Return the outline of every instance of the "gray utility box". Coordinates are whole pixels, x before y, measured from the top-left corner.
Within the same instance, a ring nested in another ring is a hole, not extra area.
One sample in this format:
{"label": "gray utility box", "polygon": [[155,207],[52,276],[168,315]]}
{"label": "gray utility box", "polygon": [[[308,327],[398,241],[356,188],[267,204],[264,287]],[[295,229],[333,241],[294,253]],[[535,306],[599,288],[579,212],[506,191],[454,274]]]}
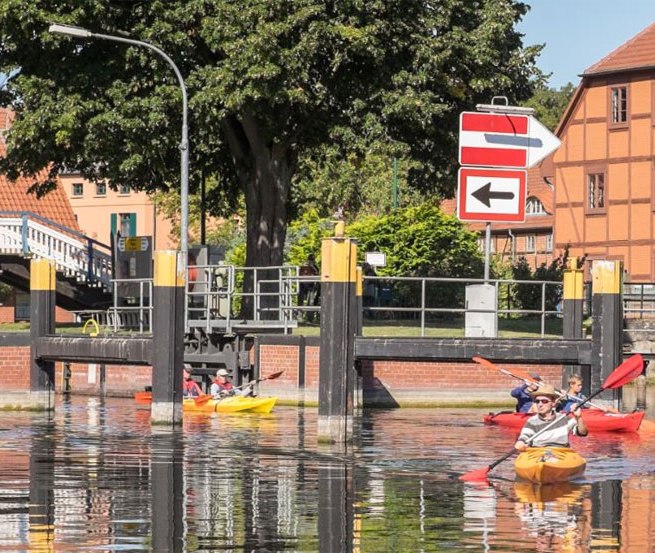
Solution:
{"label": "gray utility box", "polygon": [[467,285],[465,295],[466,304],[465,323],[465,337],[482,337],[495,338],[498,334],[498,322],[496,310],[497,302],[497,291],[494,285],[487,284]]}

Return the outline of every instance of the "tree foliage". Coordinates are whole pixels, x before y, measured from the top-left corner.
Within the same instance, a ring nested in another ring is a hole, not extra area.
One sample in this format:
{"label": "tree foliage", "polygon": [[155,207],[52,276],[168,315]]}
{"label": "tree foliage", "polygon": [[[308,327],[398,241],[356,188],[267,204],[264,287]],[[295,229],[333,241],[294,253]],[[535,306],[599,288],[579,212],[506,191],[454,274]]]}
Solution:
{"label": "tree foliage", "polygon": [[547,127],[551,130],[555,130],[565,110],[573,95],[575,88],[572,83],[567,83],[558,90],[554,88],[550,88],[542,84],[538,84],[533,95],[524,105],[535,109],[535,117]]}
{"label": "tree foliage", "polygon": [[[543,263],[533,271],[525,258],[521,256],[512,266],[512,275],[515,280],[528,281],[562,282],[564,273],[569,264],[569,246],[566,246],[563,252],[548,264]],[[513,285],[512,297],[514,309],[541,310],[542,306],[542,285],[537,282],[533,285],[524,283]],[[547,311],[555,311],[562,298],[562,287],[550,285],[545,288],[544,304]],[[584,257],[577,260],[578,268],[584,265]]]}
{"label": "tree foliage", "polygon": [[[540,47],[524,47],[515,25],[529,8],[516,0],[376,0],[341,2],[318,0],[154,0],[148,2],[116,0],[0,0],[0,71],[10,76],[0,99],[16,109],[16,121],[7,139],[7,154],[0,167],[10,178],[32,174],[36,191],[43,192],[54,185],[57,173],[66,167],[78,169],[86,178],[147,190],[179,187],[180,89],[168,64],[149,50],[103,40],[85,40],[47,33],[49,22],[78,25],[107,35],[128,36],[154,44],[170,55],[184,76],[189,93],[190,117],[191,192],[197,188],[202,174],[211,175],[219,182],[208,201],[216,216],[246,199],[248,265],[278,265],[282,260],[293,178],[315,158],[330,160],[366,159],[366,150],[377,143],[385,154],[391,149],[404,154],[407,183],[424,193],[453,192],[458,113],[501,93],[514,102],[529,98],[534,77],[540,74],[533,63]],[[359,191],[345,196],[374,198]],[[47,168],[43,179],[33,176]]]}

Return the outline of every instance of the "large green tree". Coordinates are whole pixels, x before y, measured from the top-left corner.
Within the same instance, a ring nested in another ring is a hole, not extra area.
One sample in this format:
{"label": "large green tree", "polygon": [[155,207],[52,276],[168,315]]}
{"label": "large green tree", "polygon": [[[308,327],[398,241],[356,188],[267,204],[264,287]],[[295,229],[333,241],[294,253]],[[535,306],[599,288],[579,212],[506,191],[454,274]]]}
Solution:
{"label": "large green tree", "polygon": [[221,182],[207,202],[226,210],[245,197],[247,222],[247,265],[280,265],[290,205],[291,186],[300,161],[319,154],[326,142],[341,152],[358,151],[374,141],[396,145],[412,163],[407,180],[424,194],[454,187],[458,113],[501,93],[514,102],[530,97],[538,47],[525,48],[515,25],[528,9],[524,3],[511,0],[97,0],[0,0],[0,71],[9,76],[1,99],[16,109],[16,121],[8,136],[7,155],[0,168],[11,177],[34,175],[47,166],[47,177],[33,182],[40,193],[53,186],[58,171],[72,166],[91,179],[148,190],[179,186],[180,90],[168,64],[148,50],[100,40],[88,41],[47,33],[49,22],[78,25],[101,33],[128,36],[155,44],[169,54],[183,73],[190,95],[191,186],[195,189],[203,175],[212,175]]}

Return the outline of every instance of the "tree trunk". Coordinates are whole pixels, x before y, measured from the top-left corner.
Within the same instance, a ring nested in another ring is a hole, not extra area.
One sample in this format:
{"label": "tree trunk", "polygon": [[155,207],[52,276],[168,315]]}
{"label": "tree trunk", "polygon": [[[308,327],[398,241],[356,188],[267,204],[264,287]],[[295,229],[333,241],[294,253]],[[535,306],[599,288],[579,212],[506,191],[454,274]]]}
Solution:
{"label": "tree trunk", "polygon": [[[231,117],[224,121],[223,128],[234,159],[236,171],[245,191],[247,235],[246,267],[263,267],[282,266],[287,224],[287,204],[289,196],[292,167],[291,147],[286,143],[277,143],[264,139],[259,123],[251,112],[245,110],[241,118]],[[260,271],[248,270],[244,276],[244,293],[250,294],[254,291],[271,295],[259,296],[259,305],[255,305],[253,296],[246,295],[242,304],[242,318],[278,319],[281,315],[277,310],[279,304],[277,280],[279,272],[274,270]],[[261,281],[275,281],[272,283],[265,283]]]}
{"label": "tree trunk", "polygon": [[[274,267],[282,265],[287,224],[287,204],[290,186],[290,174],[284,151],[275,152],[275,147],[269,156],[255,158],[255,172],[246,188],[246,209],[247,233],[246,267]],[[244,291],[254,290],[260,292],[257,307],[244,300],[245,313],[256,315],[252,308],[259,307],[259,319],[279,319],[282,314],[278,312],[279,302],[279,288],[278,283],[279,271],[273,269],[268,270],[248,271],[245,276]]]}

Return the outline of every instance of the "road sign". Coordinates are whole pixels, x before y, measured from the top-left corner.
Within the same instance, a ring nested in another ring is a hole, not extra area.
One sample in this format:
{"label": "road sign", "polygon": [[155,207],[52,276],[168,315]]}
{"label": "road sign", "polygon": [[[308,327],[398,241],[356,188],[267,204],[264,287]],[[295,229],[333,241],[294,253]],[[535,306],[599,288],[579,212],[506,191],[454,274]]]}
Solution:
{"label": "road sign", "polygon": [[460,114],[459,161],[461,165],[472,166],[526,168],[532,167],[559,147],[560,143],[559,139],[534,117],[526,115],[503,113],[465,112]]}
{"label": "road sign", "polygon": [[466,221],[476,221],[523,222],[525,218],[525,206],[527,183],[527,172],[523,170],[508,170],[484,168],[461,168],[459,172],[459,180],[457,200],[458,219]]}

